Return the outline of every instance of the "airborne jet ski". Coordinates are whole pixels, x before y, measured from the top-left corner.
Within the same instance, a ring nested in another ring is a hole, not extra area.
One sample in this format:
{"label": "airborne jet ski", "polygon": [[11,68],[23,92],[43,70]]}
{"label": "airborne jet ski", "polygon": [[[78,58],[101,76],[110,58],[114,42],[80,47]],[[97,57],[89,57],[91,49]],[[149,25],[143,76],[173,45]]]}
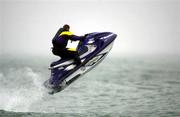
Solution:
{"label": "airborne jet ski", "polygon": [[85,34],[87,35],[85,40],[79,44],[77,49],[80,55],[81,62],[83,62],[80,65],[76,66],[75,67],[74,60],[68,59],[61,59],[57,61],[51,63],[50,68],[49,68],[51,71],[51,78],[44,82],[44,86],[51,91],[49,91],[49,94],[53,94],[61,91],[68,86],[73,82],[86,73],[92,69],[104,59],[111,49],[113,45],[113,43],[117,35],[113,33],[109,32],[105,32],[97,33],[99,32],[95,32],[93,33]]}

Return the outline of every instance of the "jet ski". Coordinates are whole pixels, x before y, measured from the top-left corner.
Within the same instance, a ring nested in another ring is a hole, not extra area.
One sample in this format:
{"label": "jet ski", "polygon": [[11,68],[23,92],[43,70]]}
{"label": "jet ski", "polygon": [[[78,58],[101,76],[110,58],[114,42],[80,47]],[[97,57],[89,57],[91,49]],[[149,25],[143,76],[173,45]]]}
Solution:
{"label": "jet ski", "polygon": [[76,80],[92,69],[102,61],[107,55],[111,49],[114,41],[117,36],[117,35],[111,32],[92,32],[94,33],[85,34],[87,35],[85,40],[82,42],[80,42],[77,48],[78,52],[79,52],[80,58],[82,63],[79,66],[75,65],[74,60],[70,59],[61,59],[57,61],[51,63],[50,67],[48,68],[51,70],[51,74],[49,79],[44,82],[44,86],[49,90],[48,94],[53,94],[61,91],[64,89]]}

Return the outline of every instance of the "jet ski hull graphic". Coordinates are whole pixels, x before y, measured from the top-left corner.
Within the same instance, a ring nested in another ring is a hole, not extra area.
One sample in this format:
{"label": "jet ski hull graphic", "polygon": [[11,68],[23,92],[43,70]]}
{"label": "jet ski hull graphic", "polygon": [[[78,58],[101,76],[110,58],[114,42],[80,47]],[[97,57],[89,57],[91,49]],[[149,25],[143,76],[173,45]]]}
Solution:
{"label": "jet ski hull graphic", "polygon": [[49,79],[44,82],[44,86],[49,90],[49,94],[53,94],[61,91],[64,89],[76,80],[92,69],[102,61],[107,55],[111,49],[113,45],[113,43],[117,35],[113,33],[109,32],[104,32],[100,33],[94,32],[96,33],[89,33],[84,42],[80,43],[78,47],[78,52],[80,53],[80,57],[82,62],[80,65],[76,66],[74,65],[74,61],[70,59],[56,61],[51,63],[50,68],[49,68],[51,71],[51,75],[50,79]]}

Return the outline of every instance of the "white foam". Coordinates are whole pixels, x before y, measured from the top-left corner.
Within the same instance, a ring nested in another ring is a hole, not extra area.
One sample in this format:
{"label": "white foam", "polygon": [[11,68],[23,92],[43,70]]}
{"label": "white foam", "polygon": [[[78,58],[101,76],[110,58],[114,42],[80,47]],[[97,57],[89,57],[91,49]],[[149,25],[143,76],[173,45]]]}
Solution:
{"label": "white foam", "polygon": [[[22,112],[26,112],[31,111],[31,106],[42,99],[44,92],[45,94],[43,86],[41,85],[42,81],[41,82],[42,78],[41,75],[34,71],[29,67],[24,67],[26,68],[14,69],[10,69],[11,73],[8,73],[6,76],[7,81],[5,82],[10,82],[11,79],[13,83],[11,84],[15,83],[12,87],[12,85],[7,86],[7,87],[0,90],[0,108],[6,110],[11,111]],[[4,77],[3,73],[0,73],[0,78],[2,78]],[[16,81],[17,78],[19,81]],[[23,81],[22,83],[21,81],[22,79]],[[11,78],[14,77],[14,79]]]}

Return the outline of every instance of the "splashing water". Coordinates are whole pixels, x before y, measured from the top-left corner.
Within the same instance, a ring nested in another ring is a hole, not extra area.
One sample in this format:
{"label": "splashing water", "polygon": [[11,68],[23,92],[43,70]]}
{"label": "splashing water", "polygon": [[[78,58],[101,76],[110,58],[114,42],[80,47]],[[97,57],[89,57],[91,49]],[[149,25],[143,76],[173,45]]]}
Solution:
{"label": "splashing water", "polygon": [[[9,70],[9,74],[5,75],[2,73],[0,73],[0,78],[3,79],[3,82],[1,82],[1,85],[6,85],[6,88],[0,90],[1,98],[1,106],[0,108],[2,108],[9,111],[15,111],[28,112],[32,104],[42,99],[44,92],[45,94],[43,86],[41,84],[41,75],[35,72],[30,68],[28,67],[26,67],[18,69],[10,68]],[[7,81],[7,79],[11,79],[11,81]]]}

